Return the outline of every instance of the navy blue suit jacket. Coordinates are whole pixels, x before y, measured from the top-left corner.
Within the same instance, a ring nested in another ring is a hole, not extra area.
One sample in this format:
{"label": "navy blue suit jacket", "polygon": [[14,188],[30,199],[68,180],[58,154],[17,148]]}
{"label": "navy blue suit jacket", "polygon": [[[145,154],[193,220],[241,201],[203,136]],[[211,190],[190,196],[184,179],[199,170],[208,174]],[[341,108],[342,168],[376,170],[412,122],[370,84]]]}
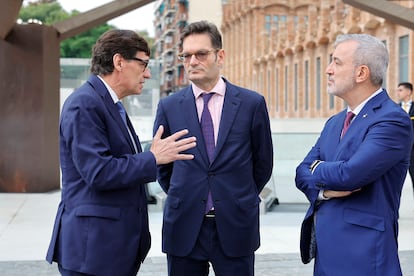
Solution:
{"label": "navy blue suit jacket", "polygon": [[[381,93],[369,100],[352,123],[344,137],[340,139],[341,132],[346,114],[346,110],[330,118],[327,122],[318,140],[303,161],[297,168],[296,185],[304,193],[311,203],[302,225],[301,240],[301,249],[302,259],[305,263],[310,261],[309,251],[312,227],[316,212],[316,221],[315,228],[317,251],[315,262],[315,275],[402,275],[398,257],[398,215],[401,193],[407,171],[412,140],[411,120],[404,111],[388,97],[387,93],[384,89]],[[362,189],[349,196],[317,202],[317,196],[320,189],[326,190],[349,191]],[[314,160],[324,160],[311,175],[309,168]]]}
{"label": "navy blue suit jacket", "polygon": [[197,146],[187,151],[195,156],[194,160],[186,161],[177,161],[169,165],[159,166],[158,176],[161,186],[168,195],[165,204],[163,224],[163,251],[176,256],[187,256],[194,246],[203,220],[208,192],[210,188],[215,208],[217,229],[222,248],[227,255],[234,257],[251,255],[260,245],[259,230],[259,194],[271,176],[273,165],[273,150],[269,119],[264,98],[258,93],[233,85],[226,80],[226,89],[216,148],[213,161],[210,165],[208,158],[197,113],[194,95],[191,86],[161,100],[158,107],[154,129],[161,125],[165,127],[165,136],[183,129],[189,129],[189,136],[197,137]]}
{"label": "navy blue suit jacket", "polygon": [[47,256],[49,262],[55,261],[61,264],[67,269],[95,275],[133,275],[135,269],[144,259],[150,247],[150,241],[146,197],[143,183],[156,180],[156,162],[151,152],[142,152],[138,138],[128,120],[139,154],[135,154],[132,142],[115,104],[103,83],[98,77],[93,75],[87,82],[69,96],[63,107],[60,125],[60,158],[62,173],[62,198],[59,206],[51,241]]}

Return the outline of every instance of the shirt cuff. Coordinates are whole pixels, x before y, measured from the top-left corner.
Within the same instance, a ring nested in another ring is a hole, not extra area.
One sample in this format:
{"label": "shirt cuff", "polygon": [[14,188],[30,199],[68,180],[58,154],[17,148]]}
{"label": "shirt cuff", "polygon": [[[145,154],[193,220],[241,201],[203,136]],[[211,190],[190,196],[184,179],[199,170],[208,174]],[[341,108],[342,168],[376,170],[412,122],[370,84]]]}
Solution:
{"label": "shirt cuff", "polygon": [[313,161],[309,168],[311,173],[313,174],[315,170],[320,164],[324,162],[325,161],[320,160],[317,160]]}
{"label": "shirt cuff", "polygon": [[318,194],[318,200],[320,201],[324,200],[328,200],[331,198],[328,198],[323,195],[324,191],[325,190],[320,190]]}

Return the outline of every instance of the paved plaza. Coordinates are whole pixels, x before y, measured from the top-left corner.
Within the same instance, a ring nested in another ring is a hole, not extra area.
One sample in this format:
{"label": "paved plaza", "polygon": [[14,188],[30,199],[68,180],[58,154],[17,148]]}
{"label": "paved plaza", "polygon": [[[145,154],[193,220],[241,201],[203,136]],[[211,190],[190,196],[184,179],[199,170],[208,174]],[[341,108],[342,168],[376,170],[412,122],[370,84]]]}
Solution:
{"label": "paved plaza", "polygon": [[[25,276],[29,275],[42,276],[58,275],[56,265],[50,265],[44,260],[51,233],[55,215],[60,196],[60,191],[36,194],[0,194],[0,276]],[[299,251],[299,235],[300,225],[306,209],[307,205],[303,203],[285,203],[274,206],[272,211],[261,214],[261,238],[262,244],[256,253],[256,276],[285,275],[297,276],[302,275],[312,275],[312,264],[304,265],[300,262]],[[400,232],[399,236],[400,254],[404,275],[414,275],[414,202],[411,182],[407,180],[404,187],[400,211]],[[166,257],[161,251],[161,234],[162,212],[154,206],[150,206],[150,227],[152,235],[152,247],[147,258],[142,267],[139,275],[146,276],[166,276]]]}
{"label": "paved plaza", "polygon": [[[256,276],[312,276],[313,264],[303,265],[300,260],[299,247],[299,236],[301,223],[308,205],[304,196],[295,188],[294,177],[295,168],[313,144],[324,124],[324,119],[312,120],[284,119],[272,121],[272,130],[279,130],[274,136],[274,147],[275,157],[273,193],[277,196],[280,204],[275,206],[271,211],[266,212],[261,208],[260,224],[261,238],[261,246],[256,253]],[[47,276],[58,275],[56,264],[50,265],[44,260],[49,242],[56,212],[60,197],[60,190],[48,193],[26,194],[0,193],[0,276]],[[404,275],[414,275],[414,200],[411,179],[407,177],[403,190],[400,211],[399,253]],[[152,237],[152,246],[147,259],[143,264],[139,273],[140,276],[166,276],[166,257],[161,251],[161,241],[162,209],[159,205],[150,205],[149,216],[150,229]],[[141,118],[136,124],[140,137],[147,137],[143,134],[151,128],[152,120],[145,121]]]}

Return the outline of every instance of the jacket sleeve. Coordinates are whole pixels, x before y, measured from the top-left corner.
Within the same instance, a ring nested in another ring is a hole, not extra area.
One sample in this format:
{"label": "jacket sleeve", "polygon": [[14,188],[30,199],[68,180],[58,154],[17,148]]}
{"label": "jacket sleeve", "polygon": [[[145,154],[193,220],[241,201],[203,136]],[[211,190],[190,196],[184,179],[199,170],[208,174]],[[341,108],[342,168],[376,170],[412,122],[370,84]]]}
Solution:
{"label": "jacket sleeve", "polygon": [[272,174],[273,166],[273,148],[271,131],[269,117],[267,109],[264,98],[262,96],[259,102],[256,107],[253,120],[253,127],[251,131],[252,151],[253,157],[254,178],[259,192],[261,191],[269,180]]}

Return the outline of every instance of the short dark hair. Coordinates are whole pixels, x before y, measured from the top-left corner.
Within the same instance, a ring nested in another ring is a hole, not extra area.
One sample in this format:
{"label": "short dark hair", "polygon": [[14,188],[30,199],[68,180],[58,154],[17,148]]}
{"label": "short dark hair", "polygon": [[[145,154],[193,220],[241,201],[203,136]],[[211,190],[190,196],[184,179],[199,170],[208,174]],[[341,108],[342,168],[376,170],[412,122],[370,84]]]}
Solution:
{"label": "short dark hair", "polygon": [[129,30],[124,30],[114,29],[104,32],[98,39],[92,49],[91,73],[98,75],[106,75],[112,73],[114,69],[113,61],[113,57],[115,54],[119,54],[126,59],[132,58],[140,51],[144,52],[150,57],[150,49],[146,40],[133,31]]}
{"label": "short dark hair", "polygon": [[208,34],[211,40],[211,41],[213,48],[217,49],[221,49],[222,47],[222,38],[221,34],[218,29],[213,23],[206,21],[202,21],[194,22],[190,24],[184,28],[181,34],[180,44],[180,48],[182,51],[183,43],[184,39],[189,36],[193,34]]}
{"label": "short dark hair", "polygon": [[413,87],[412,83],[408,82],[402,82],[398,84],[398,86],[402,86],[412,91],[413,91]]}

